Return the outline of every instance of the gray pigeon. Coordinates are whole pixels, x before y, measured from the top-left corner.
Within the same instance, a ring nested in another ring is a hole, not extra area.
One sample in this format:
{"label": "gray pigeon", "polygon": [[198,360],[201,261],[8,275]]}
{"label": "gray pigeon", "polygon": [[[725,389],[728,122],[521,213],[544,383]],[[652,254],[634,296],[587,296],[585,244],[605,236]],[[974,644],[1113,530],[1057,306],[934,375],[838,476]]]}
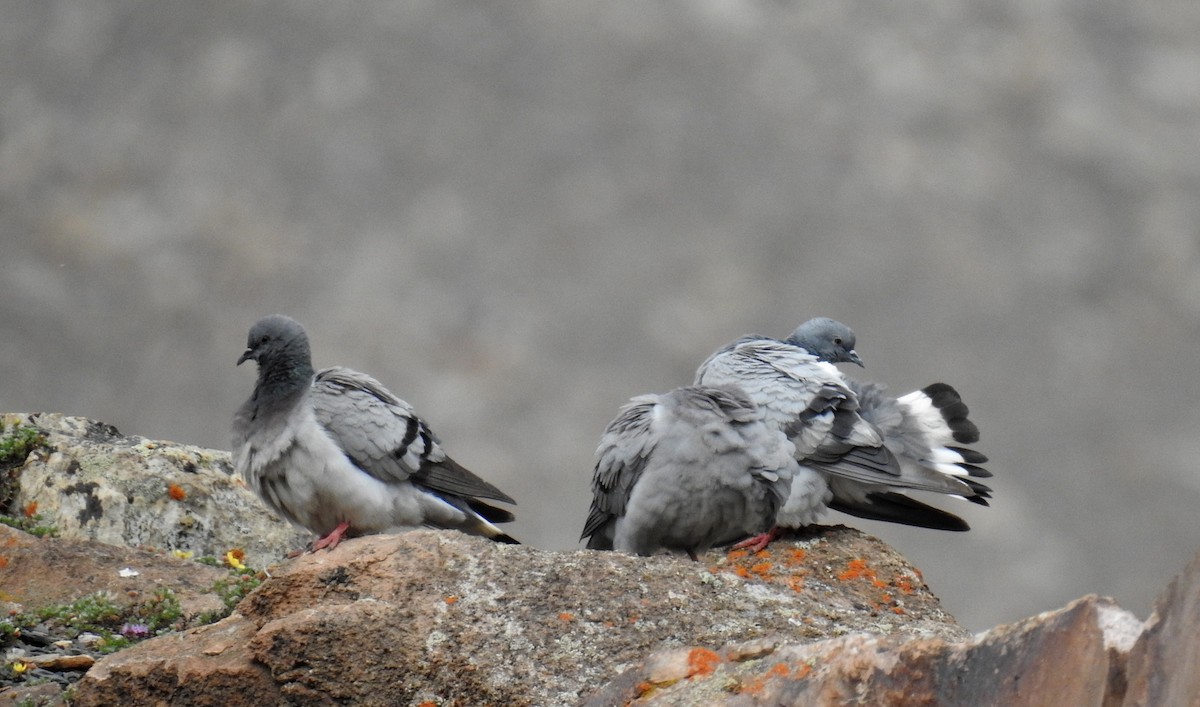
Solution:
{"label": "gray pigeon", "polygon": [[[967,524],[955,516],[919,503],[895,490],[899,488],[916,488],[962,497],[976,504],[987,506],[992,489],[976,480],[992,475],[979,465],[987,461],[987,456],[964,446],[979,441],[979,429],[968,418],[968,409],[955,389],[944,383],[936,383],[898,398],[890,396],[882,384],[856,381],[847,377],[845,382],[858,398],[860,415],[883,432],[886,447],[896,456],[901,466],[900,485],[887,478],[883,484],[865,484],[855,480],[847,481],[834,477],[828,479],[833,496],[832,507],[863,517],[948,530],[968,530]],[[830,363],[847,362],[864,365],[854,349],[855,335],[847,325],[828,318],[816,318],[801,325],[785,340]]]}
{"label": "gray pigeon", "polygon": [[600,442],[592,484],[593,500],[581,537],[588,538],[587,548],[649,555],[662,548],[685,551],[693,559],[715,545],[725,544],[769,529],[787,493],[795,466],[792,446],[783,434],[761,422],[754,403],[739,390],[728,387],[683,387],[661,395],[644,395],[633,398],[607,427]]}
{"label": "gray pigeon", "polygon": [[[973,497],[978,491],[961,479],[903,463],[886,442],[886,432],[861,412],[859,396],[833,364],[792,341],[782,341],[760,336],[743,337],[715,353],[697,369],[696,385],[739,385],[758,405],[768,423],[783,431],[795,445],[796,458],[802,468],[776,521],[786,528],[809,524],[827,507],[863,517],[939,529],[965,530],[968,526],[958,517],[909,497],[900,491],[919,490]],[[846,329],[844,335],[822,343],[838,348],[840,359],[862,364],[854,348],[853,333]],[[747,541],[750,547],[763,547],[770,538],[765,536]]]}
{"label": "gray pigeon", "polygon": [[233,461],[244,480],[275,513],[319,536],[310,549],[334,548],[342,538],[425,527],[455,529],[507,543],[518,542],[492,524],[514,520],[511,512],[491,506],[479,499],[515,503],[509,496],[450,459],[426,423],[410,407],[369,376],[343,367],[330,368],[314,373],[307,334],[299,323],[283,315],[271,315],[258,320],[249,331],[247,348],[238,361],[256,360],[259,374],[252,394],[234,415]]}

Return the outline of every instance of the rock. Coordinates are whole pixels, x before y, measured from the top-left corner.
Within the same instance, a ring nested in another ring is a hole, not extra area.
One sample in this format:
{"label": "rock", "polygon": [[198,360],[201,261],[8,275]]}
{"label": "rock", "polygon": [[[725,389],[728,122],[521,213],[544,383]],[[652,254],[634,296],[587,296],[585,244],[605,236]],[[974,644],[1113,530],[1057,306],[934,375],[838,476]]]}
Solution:
{"label": "rock", "polygon": [[[961,640],[967,633],[944,613],[915,570],[886,545],[848,528],[823,528],[799,541],[780,542],[763,555],[711,552],[699,564],[680,557],[641,558],[606,552],[547,552],[528,547],[501,545],[450,531],[422,531],[349,540],[332,551],[306,555],[271,570],[273,576],[240,604],[233,616],[211,626],[149,640],[99,662],[77,685],[74,705],[209,704],[225,706],[271,704],[574,704],[659,648],[741,644],[746,657],[770,648],[753,642],[775,635],[794,641],[815,640],[848,632]],[[662,676],[692,675],[711,669],[714,652],[689,648],[686,654],[661,661]]]}
{"label": "rock", "polygon": [[31,685],[25,685],[8,689],[0,690],[0,707],[59,707],[67,704],[63,698],[63,687],[58,684],[50,682]]}
{"label": "rock", "polygon": [[46,446],[31,453],[19,471],[18,490],[11,506],[16,509],[33,509],[64,538],[89,539],[112,545],[141,546],[193,552],[198,556],[222,556],[232,548],[243,548],[249,565],[262,568],[309,541],[310,535],[275,517],[235,475],[227,452],[121,435],[114,427],[83,418],[44,413],[3,415],[6,426],[17,424],[36,426],[44,435]]}
{"label": "rock", "polygon": [[86,670],[92,667],[95,662],[95,657],[86,654],[70,655],[47,654],[31,656],[23,660],[34,667],[55,671],[63,671]]}
{"label": "rock", "polygon": [[1055,704],[1135,707],[1200,703],[1200,675],[1194,669],[1200,659],[1200,553],[1162,595],[1151,618],[1145,624],[1107,599],[1089,595],[1063,608],[991,630],[966,641],[858,634],[802,644],[788,639],[729,644],[716,652],[697,646],[659,650],[589,697],[585,704],[685,705],[870,704],[972,705],[997,704],[1011,706]]}
{"label": "rock", "polygon": [[1110,695],[1123,693],[1124,652],[1107,638],[1112,626],[1141,626],[1137,620],[1107,599],[1092,596],[1080,599],[1065,608],[984,633],[967,641],[858,634],[803,644],[781,638],[774,644],[733,644],[711,654],[704,670],[663,672],[660,666],[705,648],[677,648],[653,653],[642,663],[587,700],[586,705],[631,704],[661,706],[665,705],[898,704],[896,696],[903,696],[903,704],[938,705],[1103,705]]}
{"label": "rock", "polygon": [[1130,707],[1141,706],[1197,704],[1200,700],[1200,622],[1200,554],[1198,554],[1179,577],[1175,578],[1157,601],[1155,611],[1147,622],[1146,630],[1138,637],[1129,654],[1128,687],[1123,704]]}

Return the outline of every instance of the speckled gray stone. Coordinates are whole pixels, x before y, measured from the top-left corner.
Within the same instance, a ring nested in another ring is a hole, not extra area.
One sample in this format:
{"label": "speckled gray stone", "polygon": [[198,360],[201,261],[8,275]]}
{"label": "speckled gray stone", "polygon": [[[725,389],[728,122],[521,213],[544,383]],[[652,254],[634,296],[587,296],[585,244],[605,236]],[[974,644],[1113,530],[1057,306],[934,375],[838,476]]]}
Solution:
{"label": "speckled gray stone", "polygon": [[44,434],[46,446],[32,452],[19,472],[19,488],[12,507],[23,509],[36,502],[36,512],[64,538],[94,540],[113,545],[189,551],[198,556],[222,556],[234,547],[244,549],[248,565],[262,567],[307,544],[312,536],[275,517],[233,473],[228,452],[120,434],[116,428],[93,420],[59,414],[5,414],[6,428],[15,424],[36,426]]}

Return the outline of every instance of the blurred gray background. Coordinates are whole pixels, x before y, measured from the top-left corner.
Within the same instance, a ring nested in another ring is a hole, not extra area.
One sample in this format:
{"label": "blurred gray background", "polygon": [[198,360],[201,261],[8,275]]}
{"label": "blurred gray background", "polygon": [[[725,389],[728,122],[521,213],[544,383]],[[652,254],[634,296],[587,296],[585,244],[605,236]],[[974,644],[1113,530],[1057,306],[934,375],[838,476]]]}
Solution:
{"label": "blurred gray background", "polygon": [[233,367],[250,324],[263,313],[287,312],[309,327],[317,365],[346,364],[372,373],[426,416],[454,456],[522,501],[512,533],[541,548],[574,549],[587,506],[593,449],[604,426],[631,395],[685,385],[708,352],[746,332],[783,336],[805,318],[832,315],[856,328],[867,375],[900,393],[943,379],[961,390],[982,430],[997,493],[992,509],[957,504],[974,529],[957,535],[830,517],[869,530],[906,552],[953,613],[974,630],[1058,606],[1085,592],[1107,593],[1145,617],[1155,596],[1200,546],[1197,342],[1200,313],[1200,3],[1069,0],[894,2],[742,0],[576,3],[430,1],[307,2],[6,0],[0,13],[0,410],[61,412],[100,418],[127,433],[227,449],[231,414],[253,387],[254,369]]}

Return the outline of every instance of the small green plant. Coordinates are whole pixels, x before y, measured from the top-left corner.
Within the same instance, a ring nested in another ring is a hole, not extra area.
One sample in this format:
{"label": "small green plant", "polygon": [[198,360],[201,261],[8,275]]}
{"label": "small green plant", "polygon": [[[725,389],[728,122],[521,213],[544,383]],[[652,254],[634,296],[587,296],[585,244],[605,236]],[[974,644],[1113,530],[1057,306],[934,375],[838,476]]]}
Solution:
{"label": "small green plant", "polygon": [[65,630],[74,635],[87,631],[101,633],[119,626],[125,611],[116,604],[112,593],[101,591],[81,598],[69,604],[46,606],[32,612],[38,621],[48,623]]}
{"label": "small green plant", "polygon": [[199,619],[199,623],[204,624],[216,622],[230,615],[237,604],[248,594],[261,584],[261,579],[258,572],[250,568],[242,568],[231,571],[227,578],[219,579],[212,585],[211,590],[221,598],[225,608],[221,611],[205,612]]}
{"label": "small green plant", "polygon": [[[34,516],[37,508],[26,514],[14,513],[11,507],[19,489],[18,482],[21,468],[30,453],[39,447],[45,446],[45,436],[37,427],[14,423],[10,426],[6,424],[4,419],[0,417],[0,522],[22,530],[27,530],[21,525],[31,523],[21,515]],[[33,521],[28,527],[44,528],[45,533],[53,532],[49,526],[41,526]]]}
{"label": "small green plant", "polygon": [[0,419],[0,467],[20,466],[34,449],[45,444],[45,438],[41,431],[35,427],[16,424],[7,429],[4,421]]}
{"label": "small green plant", "polygon": [[20,628],[15,624],[11,618],[8,617],[0,619],[0,645],[4,645],[10,640],[20,634]]}
{"label": "small green plant", "polygon": [[58,528],[52,524],[46,523],[44,517],[40,514],[35,514],[29,517],[23,516],[17,517],[5,515],[0,515],[0,524],[8,526],[39,537],[58,537]]}
{"label": "small green plant", "polygon": [[172,590],[168,588],[159,588],[151,599],[133,610],[131,620],[137,619],[148,627],[151,632],[174,628],[178,626],[183,616],[182,608],[177,598]]}

